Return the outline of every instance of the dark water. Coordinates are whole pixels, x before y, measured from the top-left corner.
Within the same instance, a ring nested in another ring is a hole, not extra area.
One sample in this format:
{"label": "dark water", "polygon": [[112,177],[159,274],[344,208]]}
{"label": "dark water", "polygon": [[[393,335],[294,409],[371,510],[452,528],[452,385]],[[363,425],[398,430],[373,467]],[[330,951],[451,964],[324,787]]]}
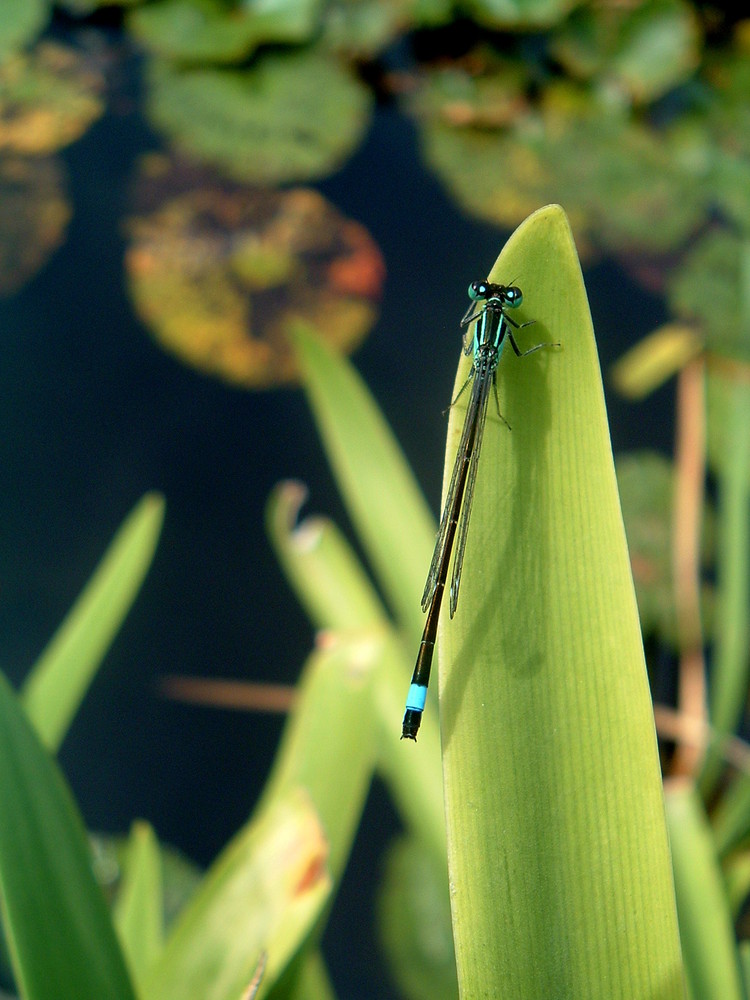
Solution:
{"label": "dark water", "polygon": [[[90,828],[124,832],[134,817],[146,817],[162,837],[205,865],[247,817],[264,783],[282,726],[282,718],[175,705],[154,693],[159,676],[175,673],[293,683],[311,646],[312,630],[288,591],[265,539],[262,520],[267,493],[282,477],[300,478],[311,487],[308,509],[328,513],[349,529],[300,391],[255,394],[239,391],[186,369],[154,345],[134,317],[124,292],[120,228],[135,156],[158,144],[136,113],[110,114],[65,154],[75,212],[66,243],[19,296],[0,302],[2,436],[0,440],[0,663],[14,682],[19,682],[81,589],[122,518],[145,491],[156,488],[167,496],[166,521],[155,564],[62,749],[61,760]],[[435,180],[422,168],[413,127],[390,108],[380,108],[364,145],[339,174],[318,186],[340,210],[365,224],[381,247],[389,270],[380,320],[355,360],[391,423],[434,507],[439,495],[445,424],[432,399],[435,385],[449,395],[460,345],[458,326],[469,279],[485,276],[508,234],[462,217]],[[391,997],[372,937],[372,898],[381,850],[397,823],[380,788],[369,805],[325,942],[334,982],[342,997]],[[659,305],[608,262],[586,274],[604,368],[662,318]],[[608,398],[615,447],[670,447],[670,395],[667,391],[638,409]]]}

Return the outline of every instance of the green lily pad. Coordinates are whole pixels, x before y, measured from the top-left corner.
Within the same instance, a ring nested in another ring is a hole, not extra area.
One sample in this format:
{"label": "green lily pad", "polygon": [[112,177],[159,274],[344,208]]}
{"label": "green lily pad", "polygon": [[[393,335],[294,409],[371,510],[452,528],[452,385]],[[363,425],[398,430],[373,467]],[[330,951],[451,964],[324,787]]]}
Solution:
{"label": "green lily pad", "polygon": [[617,88],[634,100],[641,102],[654,100],[685,80],[697,67],[700,57],[700,30],[694,9],[682,0],[648,0],[636,6],[588,6],[575,11],[551,42],[551,52],[572,75]]}
{"label": "green lily pad", "polygon": [[277,0],[273,3],[253,5],[233,0],[161,0],[133,10],[128,17],[128,27],[143,44],[157,54],[166,58],[191,62],[237,62],[250,55],[260,44],[276,42],[296,43],[308,40],[316,28],[321,0]]}
{"label": "green lily pad", "polygon": [[707,86],[701,95],[701,104],[691,115],[690,122],[699,133],[704,144],[701,151],[710,168],[709,182],[716,202],[726,216],[745,232],[750,232],[750,108],[746,97],[750,89],[750,39],[747,32],[738,31],[731,47],[720,52],[707,53],[704,75]]}
{"label": "green lily pad", "polygon": [[147,110],[151,121],[181,150],[215,166],[234,179],[255,183],[281,183],[322,177],[339,167],[359,143],[369,119],[371,95],[345,67],[311,50],[294,53],[264,55],[247,70],[194,69],[182,71],[162,61],[152,63],[147,73]]}
{"label": "green lily pad", "polygon": [[51,158],[33,158],[5,157],[0,159],[0,294],[8,295],[16,292],[34,275],[63,241],[66,227],[72,213],[66,195],[63,169],[57,161]]}
{"label": "green lily pad", "polygon": [[0,59],[12,53],[18,51],[32,42],[45,26],[50,16],[51,6],[50,0],[3,0],[2,13],[0,20]]}
{"label": "green lily pad", "polygon": [[25,155],[48,155],[77,140],[103,112],[104,107],[101,95],[103,84],[101,75],[87,66],[85,58],[68,48],[52,43],[39,44],[30,55],[17,55],[0,63],[0,150]]}
{"label": "green lily pad", "polygon": [[473,20],[486,27],[493,29],[541,28],[558,22],[577,6],[580,0],[463,0],[461,7]]}
{"label": "green lily pad", "polygon": [[[375,57],[400,36],[419,23],[416,19],[418,5],[412,0],[327,0],[322,9],[322,28],[321,43],[324,47],[343,54],[350,58],[366,59]],[[426,16],[430,17],[431,11],[424,11]]]}
{"label": "green lily pad", "polygon": [[381,255],[365,228],[341,216],[319,193],[305,188],[276,192],[253,190],[223,190],[204,186],[170,199],[153,212],[130,219],[130,244],[126,257],[129,289],[137,313],[160,344],[194,367],[244,387],[259,388],[294,381],[297,373],[285,331],[301,318],[341,351],[353,351],[373,324],[384,272]]}
{"label": "green lily pad", "polygon": [[[421,94],[411,100],[412,111],[421,121],[422,144],[427,160],[449,190],[469,213],[507,227],[512,225],[541,203],[554,201],[564,204],[586,253],[598,246],[616,253],[664,253],[678,248],[705,219],[710,195],[708,187],[695,183],[695,174],[673,159],[667,136],[586,95],[580,89],[564,84],[547,87],[543,107],[532,110],[520,96],[515,103],[516,113],[506,127],[487,127],[492,117],[492,103],[479,104],[479,81],[464,84],[474,95],[466,115],[468,124],[454,125],[422,109],[439,104],[445,74],[438,73],[438,83],[428,74],[424,86],[438,93],[437,97]],[[508,95],[496,104],[499,117],[508,117]]]}

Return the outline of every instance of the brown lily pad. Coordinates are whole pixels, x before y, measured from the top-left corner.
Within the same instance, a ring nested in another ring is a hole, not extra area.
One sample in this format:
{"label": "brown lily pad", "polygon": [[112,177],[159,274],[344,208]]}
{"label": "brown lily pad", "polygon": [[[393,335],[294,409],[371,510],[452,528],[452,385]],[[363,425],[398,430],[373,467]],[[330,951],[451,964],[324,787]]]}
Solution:
{"label": "brown lily pad", "polygon": [[0,294],[7,295],[14,293],[35,274],[62,242],[71,211],[65,192],[65,180],[61,165],[54,158],[35,158],[5,157],[0,159]]}
{"label": "brown lily pad", "polygon": [[18,54],[0,63],[0,150],[28,156],[47,156],[78,139],[103,112],[103,81],[101,75],[89,66],[84,56],[69,48],[50,43],[41,44],[30,54]]}
{"label": "brown lily pad", "polygon": [[230,190],[204,185],[169,199],[153,211],[130,220],[126,266],[131,296],[137,313],[160,344],[197,369],[218,376],[231,383],[257,389],[295,381],[297,371],[286,333],[292,323],[303,321],[343,352],[351,351],[361,342],[373,323],[384,274],[383,258],[364,227],[342,216],[317,191],[301,188],[278,192],[263,190]]}

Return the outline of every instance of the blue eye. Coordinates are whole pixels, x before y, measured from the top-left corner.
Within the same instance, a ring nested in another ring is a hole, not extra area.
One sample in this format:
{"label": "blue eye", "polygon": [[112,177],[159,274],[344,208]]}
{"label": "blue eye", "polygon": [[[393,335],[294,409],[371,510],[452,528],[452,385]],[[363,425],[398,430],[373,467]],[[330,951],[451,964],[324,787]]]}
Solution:
{"label": "blue eye", "polygon": [[488,290],[487,283],[482,281],[473,281],[468,288],[468,297],[474,301],[487,298]]}
{"label": "blue eye", "polygon": [[521,305],[523,300],[523,295],[521,289],[516,286],[509,286],[505,292],[505,299],[508,306],[515,308]]}

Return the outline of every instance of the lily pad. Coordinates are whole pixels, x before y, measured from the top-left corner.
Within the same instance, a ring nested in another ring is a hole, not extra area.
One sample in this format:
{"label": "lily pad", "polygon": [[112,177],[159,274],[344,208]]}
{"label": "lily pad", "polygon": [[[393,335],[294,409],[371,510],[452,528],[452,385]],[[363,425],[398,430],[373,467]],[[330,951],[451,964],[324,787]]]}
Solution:
{"label": "lily pad", "polygon": [[2,13],[0,20],[0,58],[4,58],[11,53],[18,51],[32,42],[43,29],[49,18],[51,10],[50,0],[3,0]]}
{"label": "lily pad", "polygon": [[32,156],[48,155],[77,140],[103,112],[104,107],[102,98],[103,82],[101,75],[88,67],[85,58],[71,49],[55,44],[40,44],[30,55],[17,55],[4,61],[0,66],[0,150]]}
{"label": "lily pad", "polygon": [[52,158],[34,158],[2,157],[0,161],[0,294],[7,295],[14,293],[34,275],[63,240],[66,226],[71,216],[71,208],[66,198],[64,174],[61,165]]}
{"label": "lily pad", "polygon": [[695,11],[683,0],[648,0],[642,4],[623,6],[588,6],[575,11],[551,42],[551,52],[572,75],[595,82],[604,87],[614,87],[638,102],[652,101],[688,78],[697,67],[700,57],[700,31]]}
{"label": "lily pad", "polygon": [[311,51],[265,55],[246,70],[195,69],[182,71],[163,61],[153,62],[147,74],[148,89],[147,112],[155,126],[169,137],[179,149],[221,169],[229,178],[254,183],[280,183],[323,177],[339,167],[358,144],[369,121],[371,94],[350,72],[332,59]]}
{"label": "lily pad", "polygon": [[353,351],[373,324],[385,270],[379,251],[364,227],[341,216],[320,194],[306,188],[277,192],[254,190],[225,190],[203,186],[173,198],[154,211],[129,221],[130,244],[126,257],[129,290],[137,313],[161,345],[198,369],[251,389],[295,381],[297,372],[285,331],[302,319],[341,351]]}
{"label": "lily pad", "polygon": [[[454,196],[472,215],[510,227],[541,203],[556,202],[564,204],[577,234],[588,253],[597,246],[619,254],[669,252],[680,246],[704,221],[710,197],[708,187],[695,183],[695,175],[673,159],[667,134],[630,120],[627,114],[593,98],[568,83],[548,87],[541,108],[532,108],[519,96],[515,103],[516,113],[505,127],[488,127],[493,107],[474,98],[467,113],[467,125],[456,126],[430,113],[420,122],[423,147],[427,160]],[[435,99],[422,94],[410,100],[413,112],[419,119]],[[438,73],[439,84],[428,75],[424,86],[444,89],[444,73]],[[508,94],[496,103],[500,117],[508,117]],[[472,92],[480,94],[480,81],[472,81]]]}
{"label": "lily pad", "polygon": [[540,28],[560,22],[581,0],[463,0],[461,7],[474,20],[485,27],[497,30]]}
{"label": "lily pad", "polygon": [[352,58],[369,59],[374,58],[399,37],[418,24],[417,15],[422,14],[428,18],[433,14],[433,10],[417,11],[420,5],[411,0],[327,0],[322,9],[322,25],[321,43],[324,47]]}
{"label": "lily pad", "polygon": [[738,30],[731,47],[719,53],[708,53],[704,75],[707,85],[701,95],[702,99],[698,109],[690,116],[690,122],[699,133],[705,144],[706,157],[710,162],[711,175],[709,180],[716,202],[725,214],[745,232],[750,232],[750,108],[747,97],[750,87],[750,32]]}
{"label": "lily pad", "polygon": [[225,0],[161,0],[134,10],[128,17],[128,27],[146,47],[162,57],[189,62],[207,62],[228,63],[241,61],[263,43],[280,42],[294,43],[308,40],[316,28],[321,0],[277,0],[270,4],[250,4]]}

